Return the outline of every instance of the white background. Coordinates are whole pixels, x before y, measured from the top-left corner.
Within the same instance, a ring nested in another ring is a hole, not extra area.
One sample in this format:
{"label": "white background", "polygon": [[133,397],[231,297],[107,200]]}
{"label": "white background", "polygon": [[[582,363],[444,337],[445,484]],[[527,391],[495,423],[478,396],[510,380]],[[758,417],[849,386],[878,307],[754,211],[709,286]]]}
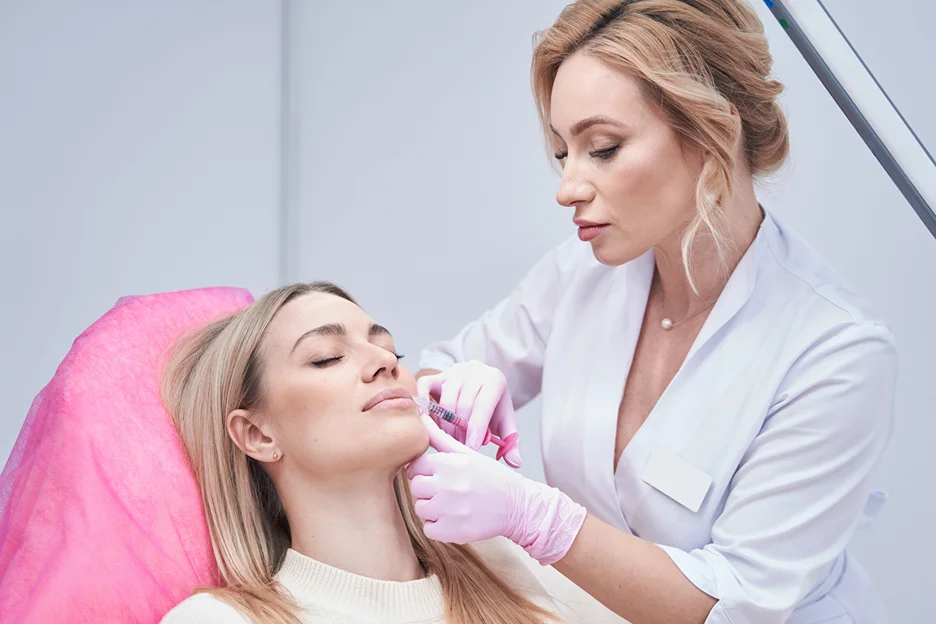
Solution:
{"label": "white background", "polygon": [[78,334],[110,308],[120,296],[216,285],[234,285],[263,290],[277,285],[279,235],[280,151],[280,12],[278,4],[239,0],[222,4],[169,0],[131,4],[109,0],[14,0],[0,3],[0,211],[0,269],[3,303],[0,314],[0,386],[5,403],[0,422],[0,457],[7,457],[31,401],[48,380]]}
{"label": "white background", "polygon": [[[5,221],[0,233],[0,263],[5,304],[0,310],[0,387],[8,402],[0,423],[0,458],[9,452],[32,397],[46,383],[75,336],[123,295],[220,284],[246,286],[258,294],[280,283],[282,29],[280,2],[193,3],[176,0],[137,5],[103,0],[76,3],[18,0],[0,5],[0,201]],[[502,297],[546,250],[573,233],[569,212],[553,201],[558,180],[544,149],[528,85],[532,32],[548,26],[565,3],[555,0],[448,2],[414,0],[404,3],[295,2],[298,43],[294,63],[297,193],[290,221],[298,223],[287,279],[330,279],[348,287],[372,315],[392,330],[412,367],[423,344],[446,337]],[[761,201],[811,241],[888,319],[899,341],[901,364],[896,431],[876,480],[892,496],[874,526],[855,539],[855,551],[877,582],[895,622],[926,622],[933,614],[936,507],[930,478],[936,471],[933,368],[936,245],[764,7],[756,3],[771,41],[793,137],[792,159],[785,171],[762,184]],[[891,0],[888,4],[826,0],[827,6],[932,151],[936,143],[936,126],[929,113],[936,90],[928,78],[936,49],[927,39],[936,22],[936,8],[921,0]],[[540,478],[536,402],[522,412],[524,471]]]}

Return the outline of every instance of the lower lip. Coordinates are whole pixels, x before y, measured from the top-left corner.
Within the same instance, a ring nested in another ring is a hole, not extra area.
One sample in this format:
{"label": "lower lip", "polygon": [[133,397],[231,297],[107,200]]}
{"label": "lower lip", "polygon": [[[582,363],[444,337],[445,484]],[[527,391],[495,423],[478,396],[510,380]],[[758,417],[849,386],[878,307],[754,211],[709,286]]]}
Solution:
{"label": "lower lip", "polygon": [[375,405],[366,411],[385,410],[391,410],[406,409],[414,407],[415,403],[412,399],[406,398],[396,398],[392,399],[387,399],[380,402]]}
{"label": "lower lip", "polygon": [[578,230],[578,236],[581,241],[587,242],[593,240],[609,227],[609,225],[600,225],[598,226],[580,227]]}

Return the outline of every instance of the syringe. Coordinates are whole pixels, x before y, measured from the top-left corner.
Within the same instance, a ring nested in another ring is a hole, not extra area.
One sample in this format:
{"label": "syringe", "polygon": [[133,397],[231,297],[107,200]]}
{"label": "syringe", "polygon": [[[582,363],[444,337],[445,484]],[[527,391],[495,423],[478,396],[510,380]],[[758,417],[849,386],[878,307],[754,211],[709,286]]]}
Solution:
{"label": "syringe", "polygon": [[[438,419],[450,423],[454,426],[461,429],[467,429],[467,421],[456,414],[444,408],[430,398],[419,396],[414,396],[414,400],[421,412],[425,413]],[[490,443],[500,446],[496,454],[496,459],[499,460],[511,450],[518,445],[519,434],[515,432],[502,439],[491,434],[489,430],[487,430],[482,445],[486,445]]]}

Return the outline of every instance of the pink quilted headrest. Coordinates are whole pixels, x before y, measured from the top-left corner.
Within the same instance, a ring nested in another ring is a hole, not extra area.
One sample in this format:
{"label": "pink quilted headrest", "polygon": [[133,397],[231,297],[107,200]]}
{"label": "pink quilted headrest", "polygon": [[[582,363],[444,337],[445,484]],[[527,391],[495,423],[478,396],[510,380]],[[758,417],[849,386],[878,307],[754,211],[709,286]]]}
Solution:
{"label": "pink quilted headrest", "polygon": [[48,385],[36,397],[0,479],[0,623],[154,623],[196,587],[216,584],[217,575],[199,491],[167,412],[160,402],[158,379],[169,347],[181,334],[245,307],[253,300],[245,289],[210,288],[138,297],[125,297],[78,338]]}

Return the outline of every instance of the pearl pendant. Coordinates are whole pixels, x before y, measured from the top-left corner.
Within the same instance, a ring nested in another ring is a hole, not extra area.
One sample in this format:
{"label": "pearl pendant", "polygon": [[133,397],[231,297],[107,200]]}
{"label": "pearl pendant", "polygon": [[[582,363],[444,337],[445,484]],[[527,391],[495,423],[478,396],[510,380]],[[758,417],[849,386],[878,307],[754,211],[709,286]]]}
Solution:
{"label": "pearl pendant", "polygon": [[663,329],[667,330],[671,329],[674,325],[672,320],[668,318],[663,318],[661,322],[661,325]]}

